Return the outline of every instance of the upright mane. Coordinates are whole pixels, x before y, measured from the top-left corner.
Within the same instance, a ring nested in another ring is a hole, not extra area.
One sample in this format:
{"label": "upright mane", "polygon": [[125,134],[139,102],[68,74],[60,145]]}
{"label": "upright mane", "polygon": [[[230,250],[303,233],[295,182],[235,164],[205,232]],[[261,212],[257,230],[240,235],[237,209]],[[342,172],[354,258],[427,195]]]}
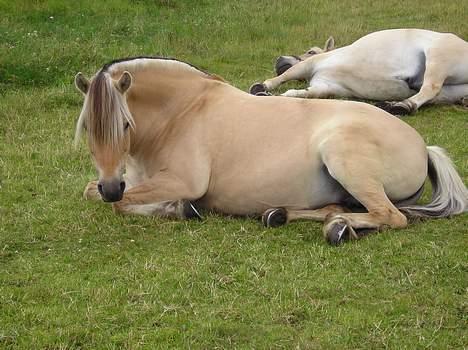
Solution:
{"label": "upright mane", "polygon": [[170,57],[148,56],[140,56],[134,57],[117,59],[106,64],[102,68],[103,71],[114,72],[112,71],[124,69],[131,71],[136,71],[150,67],[161,67],[165,69],[169,69],[184,70],[190,72],[197,72],[202,76],[220,79],[215,75],[213,75],[187,62]]}
{"label": "upright mane", "polygon": [[77,145],[81,136],[83,128],[87,131],[88,138],[91,142],[95,142],[116,147],[123,136],[125,131],[125,122],[128,122],[131,127],[135,129],[135,122],[130,112],[125,98],[115,87],[112,79],[112,75],[117,72],[129,71],[134,73],[143,69],[160,68],[171,70],[181,70],[201,75],[201,76],[217,80],[223,80],[188,63],[172,58],[144,56],[119,59],[115,60],[104,65],[98,72],[92,80],[87,94],[86,95],[82,111],[78,120],[75,135],[75,145]]}

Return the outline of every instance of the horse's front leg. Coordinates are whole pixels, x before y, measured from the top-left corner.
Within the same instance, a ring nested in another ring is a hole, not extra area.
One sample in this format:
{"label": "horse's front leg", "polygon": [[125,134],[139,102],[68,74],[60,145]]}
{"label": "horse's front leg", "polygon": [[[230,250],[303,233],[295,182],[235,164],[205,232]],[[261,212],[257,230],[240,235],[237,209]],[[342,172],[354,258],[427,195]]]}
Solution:
{"label": "horse's front leg", "polygon": [[344,88],[337,84],[332,84],[323,81],[319,79],[312,79],[310,83],[309,87],[301,90],[293,89],[288,90],[281,95],[282,96],[290,97],[307,98],[327,98],[335,96],[340,96],[345,97],[350,95],[348,91]]}
{"label": "horse's front leg", "polygon": [[152,215],[158,216],[182,219],[202,218],[195,206],[191,203],[204,195],[207,185],[205,186],[202,181],[193,186],[187,184],[175,176],[171,176],[167,174],[158,178],[154,178],[136,186],[125,192],[121,201],[113,203],[113,208],[116,213],[127,214]]}
{"label": "horse's front leg", "polygon": [[[95,181],[90,181],[85,188],[83,192],[83,198],[86,200],[102,200],[102,198],[99,192],[98,187],[98,180],[93,180]],[[133,185],[128,180],[125,173],[124,173],[123,177],[127,185],[126,190],[130,189]]]}
{"label": "horse's front leg", "polygon": [[98,190],[97,184],[98,186],[98,181],[96,180],[94,181],[90,181],[85,188],[84,192],[83,193],[83,198],[86,200],[101,200],[102,198]]}
{"label": "horse's front leg", "polygon": [[276,77],[266,80],[262,83],[257,83],[252,85],[249,90],[251,94],[255,95],[267,92],[272,90],[284,83],[291,80],[309,80],[312,70],[312,64],[307,60],[298,63],[293,66],[287,70],[282,74]]}
{"label": "horse's front leg", "polygon": [[198,219],[202,219],[202,217],[198,210],[191,201],[182,199],[180,200],[172,200],[147,204],[134,204],[128,203],[124,205],[119,202],[113,203],[113,211],[120,214],[133,214],[149,216],[157,216],[178,219],[190,219],[194,218]]}

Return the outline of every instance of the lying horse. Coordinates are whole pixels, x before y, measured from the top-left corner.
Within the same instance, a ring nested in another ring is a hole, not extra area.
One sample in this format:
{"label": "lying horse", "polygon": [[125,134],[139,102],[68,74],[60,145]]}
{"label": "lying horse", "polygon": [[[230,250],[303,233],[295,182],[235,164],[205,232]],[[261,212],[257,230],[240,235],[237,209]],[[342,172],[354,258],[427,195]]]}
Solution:
{"label": "lying horse", "polygon": [[[297,219],[325,220],[324,233],[329,242],[336,244],[348,238],[360,238],[360,229],[401,228],[407,226],[407,218],[401,211],[410,217],[443,217],[468,211],[468,192],[449,159],[439,147],[426,147],[422,139],[414,129],[380,109],[364,103],[347,101],[286,99],[281,97],[261,98],[238,90],[217,77],[178,60],[162,58],[131,58],[108,63],[89,81],[79,72],[75,79],[76,86],[85,96],[84,105],[77,123],[76,142],[86,132],[88,145],[99,174],[99,180],[90,182],[84,192],[84,198],[113,202],[114,212],[161,216],[181,219],[199,217],[200,209],[235,215],[262,215],[265,226],[278,226]],[[420,194],[428,172],[435,189],[432,203],[426,206],[414,205]],[[360,206],[360,212],[350,212]]]}
{"label": "lying horse", "polygon": [[313,98],[341,97],[393,102],[383,102],[378,105],[393,114],[403,115],[412,113],[426,103],[460,103],[468,106],[468,43],[453,34],[416,29],[394,29],[376,32],[366,35],[350,45],[333,50],[334,40],[330,38],[323,49],[313,48],[301,56],[279,56],[276,65],[277,77],[253,85],[250,89],[251,94],[263,94],[274,89],[283,83],[292,80],[309,80],[309,87],[302,90],[288,90],[282,96]]}

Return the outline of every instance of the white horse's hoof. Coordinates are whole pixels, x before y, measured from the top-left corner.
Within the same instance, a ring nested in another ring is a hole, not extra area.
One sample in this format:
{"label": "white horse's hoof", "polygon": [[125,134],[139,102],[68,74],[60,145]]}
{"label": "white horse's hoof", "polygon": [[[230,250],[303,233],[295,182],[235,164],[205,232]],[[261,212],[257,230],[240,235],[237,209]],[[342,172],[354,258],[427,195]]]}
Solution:
{"label": "white horse's hoof", "polygon": [[468,108],[468,96],[466,96],[462,98],[460,102],[463,107]]}
{"label": "white horse's hoof", "polygon": [[414,110],[407,104],[403,102],[395,102],[383,101],[385,102],[380,102],[374,105],[377,107],[384,110],[389,113],[396,116],[400,116],[412,114]]}

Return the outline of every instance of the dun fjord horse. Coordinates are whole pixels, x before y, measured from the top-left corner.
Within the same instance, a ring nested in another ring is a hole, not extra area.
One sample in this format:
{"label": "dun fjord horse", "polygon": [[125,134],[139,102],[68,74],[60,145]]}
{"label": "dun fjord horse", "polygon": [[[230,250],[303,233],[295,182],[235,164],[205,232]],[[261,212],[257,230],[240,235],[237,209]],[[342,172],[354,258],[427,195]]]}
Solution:
{"label": "dun fjord horse", "polygon": [[[84,193],[85,198],[112,202],[117,213],[152,215],[184,219],[198,216],[201,209],[236,215],[262,215],[265,226],[277,226],[299,219],[325,221],[324,234],[329,242],[336,244],[345,239],[359,238],[364,229],[401,228],[407,226],[407,217],[442,217],[467,212],[468,192],[449,159],[439,147],[426,147],[416,130],[381,109],[359,102],[256,97],[236,89],[218,78],[177,60],[161,58],[131,58],[108,63],[89,81],[79,72],[74,83],[85,96],[84,105],[77,124],[76,139],[85,131],[91,153],[99,174],[99,180],[88,183]],[[432,203],[426,206],[415,205],[428,173],[434,188]],[[359,206],[359,212],[351,212]]]}
{"label": "dun fjord horse", "polygon": [[383,102],[378,106],[394,114],[404,115],[415,112],[422,105],[428,103],[460,103],[468,107],[468,43],[453,34],[435,32],[416,29],[396,29],[375,32],[365,36],[350,45],[333,50],[334,40],[330,38],[323,49],[313,48],[301,56],[279,56],[276,65],[277,77],[253,85],[250,90],[253,94],[263,94],[276,88],[282,83],[292,80],[308,80],[309,87],[302,90],[288,90],[282,96],[313,98],[342,97],[394,102]]}

